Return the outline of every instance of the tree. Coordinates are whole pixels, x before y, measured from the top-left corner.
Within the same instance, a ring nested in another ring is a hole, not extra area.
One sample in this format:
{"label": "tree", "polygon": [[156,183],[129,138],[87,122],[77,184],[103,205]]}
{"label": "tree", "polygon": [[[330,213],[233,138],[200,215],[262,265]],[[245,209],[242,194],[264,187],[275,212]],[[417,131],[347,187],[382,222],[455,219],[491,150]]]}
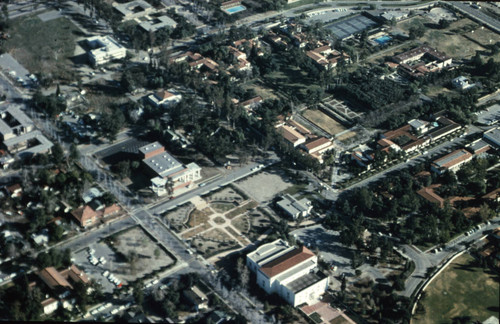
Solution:
{"label": "tree", "polygon": [[410,39],[415,39],[420,38],[424,35],[426,30],[425,26],[421,23],[417,23],[409,29],[409,35]]}
{"label": "tree", "polygon": [[61,163],[63,161],[64,157],[64,152],[62,147],[59,143],[55,143],[51,150],[51,154],[53,161],[57,164]]}
{"label": "tree", "polygon": [[133,296],[135,301],[138,306],[142,308],[142,306],[144,302],[144,295],[142,287],[142,283],[139,281],[133,284]]}
{"label": "tree", "polygon": [[114,166],[115,171],[120,178],[121,179],[123,179],[129,177],[131,173],[130,166],[130,162],[128,161],[120,161]]}
{"label": "tree", "polygon": [[159,258],[161,254],[161,250],[159,248],[155,248],[154,253],[155,258],[157,259]]}
{"label": "tree", "polygon": [[240,277],[240,283],[242,288],[245,289],[248,287],[249,280],[250,276],[249,271],[244,262],[242,258],[238,258],[237,265],[237,271]]}
{"label": "tree", "polygon": [[445,29],[449,27],[450,26],[450,22],[448,20],[444,19],[440,19],[438,23],[440,29]]}
{"label": "tree", "polygon": [[139,259],[139,255],[134,251],[130,251],[127,256],[127,260],[130,266],[130,272],[133,274],[135,274],[137,269],[137,263]]}
{"label": "tree", "polygon": [[74,143],[72,143],[70,147],[69,154],[70,159],[73,161],[78,161],[80,157],[80,153],[78,149]]}

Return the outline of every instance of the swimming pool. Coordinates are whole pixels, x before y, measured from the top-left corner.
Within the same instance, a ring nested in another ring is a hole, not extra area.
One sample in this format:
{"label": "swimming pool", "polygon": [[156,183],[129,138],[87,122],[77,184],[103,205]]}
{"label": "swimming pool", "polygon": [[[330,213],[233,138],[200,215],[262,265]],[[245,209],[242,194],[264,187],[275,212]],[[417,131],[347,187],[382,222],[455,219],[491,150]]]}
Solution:
{"label": "swimming pool", "polygon": [[383,45],[390,41],[391,40],[393,39],[389,36],[387,35],[383,35],[385,36],[382,36],[378,38],[377,38],[373,40],[379,44],[379,45]]}
{"label": "swimming pool", "polygon": [[233,14],[242,11],[246,10],[246,7],[242,5],[239,5],[237,6],[224,9],[228,14]]}

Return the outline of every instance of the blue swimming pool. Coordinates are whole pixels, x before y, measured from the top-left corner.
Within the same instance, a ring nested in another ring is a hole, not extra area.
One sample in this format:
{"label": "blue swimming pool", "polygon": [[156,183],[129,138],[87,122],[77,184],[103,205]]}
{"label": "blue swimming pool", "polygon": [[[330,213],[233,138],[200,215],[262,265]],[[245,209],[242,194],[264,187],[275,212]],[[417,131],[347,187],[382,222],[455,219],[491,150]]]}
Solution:
{"label": "blue swimming pool", "polygon": [[238,6],[227,8],[225,10],[227,13],[232,14],[242,11],[246,10],[246,7],[242,5],[238,5]]}
{"label": "blue swimming pool", "polygon": [[383,35],[385,36],[382,36],[378,38],[374,39],[374,41],[381,45],[383,45],[390,41],[391,40],[393,39],[389,36],[387,35]]}

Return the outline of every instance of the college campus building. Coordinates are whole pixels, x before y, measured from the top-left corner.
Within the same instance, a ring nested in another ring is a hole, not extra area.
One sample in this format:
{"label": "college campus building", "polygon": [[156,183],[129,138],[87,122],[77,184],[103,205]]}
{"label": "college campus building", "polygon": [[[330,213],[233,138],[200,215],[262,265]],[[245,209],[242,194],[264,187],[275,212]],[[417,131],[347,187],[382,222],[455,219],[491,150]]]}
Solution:
{"label": "college campus building", "polygon": [[305,217],[309,216],[311,212],[313,207],[311,201],[305,198],[298,200],[289,194],[285,194],[281,200],[277,202],[277,206],[281,208],[288,216],[295,220],[300,216]]}
{"label": "college campus building", "polygon": [[312,252],[304,246],[300,247],[290,246],[282,239],[260,246],[256,251],[252,252],[247,255],[247,267],[257,275],[257,284],[269,294],[276,293],[294,307],[305,303],[307,304],[317,302],[328,287],[328,276],[317,270],[318,257]]}
{"label": "college campus building", "polygon": [[135,0],[130,2],[124,3],[116,3],[118,2],[113,3],[113,7],[121,14],[123,20],[129,20],[144,16],[155,11],[155,10],[150,4],[143,0]]}
{"label": "college campus building", "polygon": [[[2,142],[2,146],[12,155],[16,154],[20,158],[30,158],[36,154],[49,152],[53,145],[39,130],[34,130],[34,126],[32,120],[22,111],[16,105],[11,105],[0,111],[0,139]],[[1,155],[7,159],[11,160],[12,158],[3,153]],[[1,165],[9,165],[4,161],[0,161]]]}
{"label": "college campus building", "polygon": [[473,158],[473,154],[472,154],[464,149],[459,149],[436,160],[432,162],[431,166],[431,170],[439,174],[442,174],[449,170],[450,171],[455,172],[459,170],[462,165],[468,162]]}
{"label": "college campus building", "polygon": [[154,142],[141,147],[139,150],[143,163],[147,168],[153,177],[151,180],[151,188],[156,195],[161,196],[168,194],[174,195],[178,190],[186,187],[198,180],[201,179],[201,168],[195,163],[191,163],[184,165],[171,156],[159,142]]}
{"label": "college campus building", "polygon": [[113,60],[125,58],[126,56],[126,48],[119,44],[116,40],[109,36],[95,36],[87,39],[87,42],[91,49],[88,53],[89,60],[92,65],[95,66],[107,63]]}

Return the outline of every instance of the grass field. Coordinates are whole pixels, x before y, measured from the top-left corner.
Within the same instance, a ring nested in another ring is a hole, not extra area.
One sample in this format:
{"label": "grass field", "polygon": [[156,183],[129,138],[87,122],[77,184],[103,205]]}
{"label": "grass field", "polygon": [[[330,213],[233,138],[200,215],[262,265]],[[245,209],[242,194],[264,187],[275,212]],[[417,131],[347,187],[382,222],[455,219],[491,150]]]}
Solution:
{"label": "grass field", "polygon": [[309,109],[304,112],[303,116],[311,122],[315,124],[325,131],[332,135],[338,134],[346,129],[345,127],[335,120],[318,110],[313,110]]}
{"label": "grass field", "polygon": [[[285,66],[279,71],[275,71],[262,77],[262,79],[266,86],[273,89],[273,93],[277,90],[287,95],[294,95],[300,100],[304,100],[307,96],[307,90],[312,87],[316,87],[315,83],[316,81],[309,77],[307,73],[296,67],[286,65],[286,61],[281,63]],[[282,60],[279,57],[278,60]]]}
{"label": "grass field", "polygon": [[267,88],[262,85],[261,85],[259,81],[253,81],[255,82],[250,82],[242,85],[242,88],[246,90],[251,89],[253,89],[257,95],[263,98],[263,100],[274,99],[278,98],[274,93],[272,89]]}
{"label": "grass field", "polygon": [[51,72],[55,79],[73,80],[73,75],[71,71],[72,62],[68,58],[73,57],[77,38],[81,36],[81,31],[69,20],[65,18],[60,18],[44,22],[34,15],[12,20],[9,32],[12,36],[5,44],[5,50],[12,55],[25,67],[32,73],[42,72],[46,74]]}
{"label": "grass field", "polygon": [[471,318],[471,322],[476,320],[481,322],[493,315],[499,317],[499,276],[490,270],[484,270],[474,265],[474,258],[468,254],[464,254],[452,262],[429,286],[426,290],[426,296],[422,302],[426,310],[425,314],[419,315],[415,319],[414,323],[451,323],[454,318],[467,316]]}

